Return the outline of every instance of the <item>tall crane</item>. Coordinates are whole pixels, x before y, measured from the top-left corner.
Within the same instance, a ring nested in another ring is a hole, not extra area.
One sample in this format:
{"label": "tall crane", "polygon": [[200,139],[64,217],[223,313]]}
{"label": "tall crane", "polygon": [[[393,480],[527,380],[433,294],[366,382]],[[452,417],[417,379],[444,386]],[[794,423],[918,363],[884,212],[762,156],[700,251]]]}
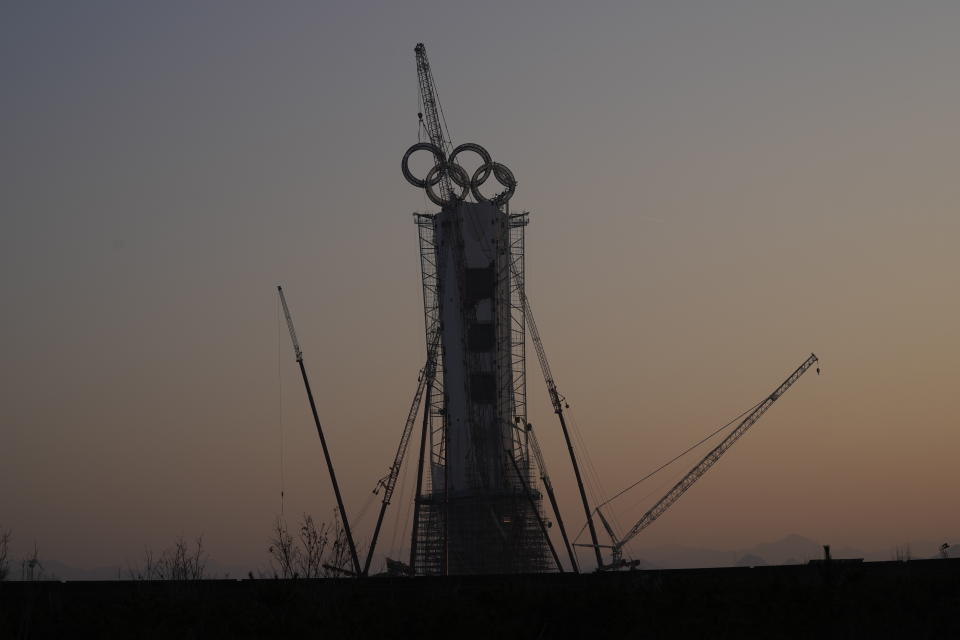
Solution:
{"label": "tall crane", "polygon": [[562,564],[554,546],[548,534],[546,522],[539,512],[535,498],[528,485],[524,475],[510,449],[507,449],[506,452],[511,462],[516,474],[527,497],[531,508],[536,518],[545,542],[555,562],[558,572],[563,573],[563,569]]}
{"label": "tall crane", "polygon": [[[595,527],[578,464],[563,411],[563,399],[557,388],[528,299],[525,293],[521,292],[527,322],[554,411],[558,417],[568,450],[575,475],[595,554],[598,568],[603,564]],[[552,498],[552,487],[548,487],[548,494]]]}
{"label": "tall crane", "polygon": [[809,357],[782,383],[747,415],[732,432],[700,461],[655,504],[645,513],[623,538],[617,540],[602,514],[598,510],[613,543],[611,548],[612,564],[601,567],[605,569],[617,568],[623,565],[622,550],[625,545],[644,529],[650,525],[666,511],[700,478],[716,463],[719,459],[752,425],[756,423],[773,404],[819,359],[812,352]]}
{"label": "tall crane", "polygon": [[360,565],[352,534],[332,462],[319,418],[318,413],[303,361],[303,354],[295,330],[291,314],[288,307],[282,287],[278,285],[277,289],[292,342],[295,358],[300,370],[319,437],[333,487],[350,552],[355,576],[361,577]]}
{"label": "tall crane", "polygon": [[[442,113],[434,79],[423,43],[418,43],[415,47],[415,53],[421,104],[423,111],[418,114],[425,127],[430,141],[445,157],[437,159],[439,163],[445,164],[445,159],[453,149]],[[449,175],[447,171],[440,171],[441,194],[444,200],[452,200],[453,189]]]}
{"label": "tall crane", "polygon": [[571,564],[571,568],[574,573],[579,573],[579,566],[567,535],[563,520],[560,513],[559,508],[540,445],[533,428],[532,424],[528,424],[527,429],[530,436],[530,440],[537,465],[540,471],[540,475],[552,507]]}
{"label": "tall crane", "polygon": [[365,562],[363,571],[364,575],[368,573],[382,523],[387,507],[390,503],[408,446],[412,431],[424,394],[431,384],[436,372],[436,359],[440,333],[436,332],[429,348],[425,365],[421,369],[416,390],[403,429],[398,447],[392,464],[386,476],[379,481],[373,492],[377,494],[382,487],[383,491],[381,507]]}

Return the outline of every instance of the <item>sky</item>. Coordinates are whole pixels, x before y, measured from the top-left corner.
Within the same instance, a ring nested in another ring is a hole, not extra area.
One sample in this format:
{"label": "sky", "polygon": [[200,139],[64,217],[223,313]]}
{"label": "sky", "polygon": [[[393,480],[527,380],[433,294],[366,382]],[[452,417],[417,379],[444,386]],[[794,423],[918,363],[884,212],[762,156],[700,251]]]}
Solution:
{"label": "sky", "polygon": [[[960,182],[956,178],[960,5],[952,2],[721,2],[538,3],[340,2],[5,2],[0,10],[0,296],[0,529],[11,529],[15,558],[31,551],[79,567],[135,564],[144,551],[202,535],[211,558],[224,566],[264,567],[272,524],[280,513],[293,523],[305,512],[329,520],[335,503],[276,297],[277,283],[286,290],[351,520],[362,546],[373,528],[372,489],[391,461],[425,355],[417,238],[411,212],[434,209],[400,174],[400,158],[418,136],[414,44],[425,42],[453,141],[481,143],[519,179],[512,210],[527,210],[527,289],[558,385],[589,456],[591,496],[607,498],[766,396],[813,351],[821,358],[822,375],[806,374],[700,482],[633,543],[638,548],[670,544],[740,549],[795,533],[838,546],[887,549],[917,539],[960,542],[958,381]],[[530,407],[569,529],[583,525],[572,472],[534,360],[528,361]],[[610,516],[625,530],[691,465],[692,456],[609,505]],[[380,549],[403,558],[410,513],[411,471],[388,514]]]}

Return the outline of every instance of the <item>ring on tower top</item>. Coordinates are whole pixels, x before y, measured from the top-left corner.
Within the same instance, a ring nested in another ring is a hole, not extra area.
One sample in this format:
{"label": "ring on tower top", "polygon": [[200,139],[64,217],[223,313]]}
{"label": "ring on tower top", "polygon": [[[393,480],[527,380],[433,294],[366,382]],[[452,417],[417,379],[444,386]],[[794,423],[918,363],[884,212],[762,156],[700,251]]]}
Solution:
{"label": "ring on tower top", "polygon": [[421,188],[427,188],[440,182],[442,175],[438,172],[432,180],[429,176],[423,180],[415,177],[410,170],[408,165],[410,157],[417,151],[428,151],[432,153],[434,158],[435,167],[446,163],[446,158],[444,152],[432,143],[421,142],[411,146],[404,155],[402,161],[402,171],[403,175],[408,182],[414,186]]}
{"label": "ring on tower top", "polygon": [[[461,153],[467,151],[473,152],[480,156],[482,165],[486,166],[492,162],[492,158],[490,154],[485,148],[478,144],[474,143],[465,143],[456,147],[449,156],[448,162],[453,163],[456,161],[456,157]],[[487,169],[480,179],[480,183],[484,182],[489,176],[491,169]],[[451,174],[451,179],[456,182],[456,178]],[[465,186],[458,183],[458,186]]]}
{"label": "ring on tower top", "polygon": [[[499,207],[509,201],[515,193],[517,182],[511,170],[503,164],[493,161],[489,152],[477,143],[465,143],[455,147],[448,158],[440,147],[432,143],[420,142],[408,148],[402,159],[402,172],[406,180],[414,186],[424,189],[430,201],[441,207],[452,206],[464,200],[471,193],[478,203],[487,202]],[[409,167],[409,159],[416,151],[428,151],[434,156],[434,165],[422,179],[414,176]],[[458,155],[468,151],[477,154],[482,162],[471,177],[463,167],[455,161]],[[490,198],[483,196],[480,191],[480,186],[486,183],[492,174],[505,190]],[[435,189],[437,185],[441,186],[439,195]]]}
{"label": "ring on tower top", "polygon": [[[471,181],[471,193],[478,202],[490,202],[496,206],[504,204],[510,200],[515,192],[517,182],[511,170],[503,164],[491,161],[480,166],[475,172]],[[480,193],[479,187],[484,183],[491,172],[499,183],[506,189],[492,198],[487,198]]]}
{"label": "ring on tower top", "polygon": [[[448,162],[441,164],[435,164],[428,173],[424,181],[426,185],[425,190],[428,197],[433,203],[441,207],[449,206],[464,200],[470,188],[470,179],[466,172],[460,165]],[[433,189],[445,173],[449,175],[452,182],[460,188],[460,194],[451,191],[448,198],[443,196],[447,194],[438,195]]]}

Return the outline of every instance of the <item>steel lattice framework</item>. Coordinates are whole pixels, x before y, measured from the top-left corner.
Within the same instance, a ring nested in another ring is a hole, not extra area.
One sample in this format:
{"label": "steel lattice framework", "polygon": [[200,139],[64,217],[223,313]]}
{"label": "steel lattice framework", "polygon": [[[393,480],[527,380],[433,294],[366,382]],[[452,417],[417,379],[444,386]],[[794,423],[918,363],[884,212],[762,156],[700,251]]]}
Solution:
{"label": "steel lattice framework", "polygon": [[[508,461],[503,470],[506,484],[453,500],[447,500],[447,417],[444,388],[449,383],[446,368],[438,365],[427,394],[424,418],[425,461],[427,468],[415,506],[416,533],[412,544],[411,563],[416,574],[437,575],[451,572],[539,572],[548,568],[541,497],[531,466],[527,425],[524,283],[524,234],[529,214],[523,213],[501,213],[506,219],[505,246],[495,254],[494,267],[498,281],[509,282],[495,302],[499,343],[507,345],[505,354],[497,359],[496,416],[510,416],[511,449],[502,453]],[[426,343],[429,349],[441,328],[441,267],[437,236],[437,214],[414,213],[419,239]],[[489,525],[491,513],[499,514],[503,526],[493,530]],[[443,363],[442,344],[435,351],[438,363]],[[480,459],[475,462],[481,469],[491,464],[489,460]],[[451,536],[460,540],[459,545],[450,543]],[[450,532],[451,523],[455,523],[456,531]]]}

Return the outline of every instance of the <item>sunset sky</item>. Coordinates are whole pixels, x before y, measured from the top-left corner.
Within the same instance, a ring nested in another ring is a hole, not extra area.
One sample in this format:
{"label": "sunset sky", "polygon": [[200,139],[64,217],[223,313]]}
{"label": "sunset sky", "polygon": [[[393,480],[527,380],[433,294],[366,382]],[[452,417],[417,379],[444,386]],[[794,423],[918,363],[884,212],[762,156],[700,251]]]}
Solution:
{"label": "sunset sky", "polygon": [[[393,455],[425,355],[417,236],[411,213],[435,209],[400,173],[401,154],[417,139],[416,42],[425,42],[454,143],[479,142],[520,181],[511,208],[531,211],[527,237],[527,290],[559,385],[597,472],[596,499],[613,494],[763,398],[811,353],[821,357],[822,376],[811,371],[670,511],[627,549],[673,544],[736,549],[794,534],[835,545],[881,550],[919,539],[960,543],[960,393],[960,214],[960,79],[960,2],[720,2],[526,3],[306,2],[6,2],[0,10],[0,262],[0,460],[0,529],[12,529],[15,559],[37,546],[41,556],[79,567],[136,563],[143,550],[202,535],[212,559],[226,566],[265,567],[271,524],[280,512],[281,477],[287,518],[331,516],[333,495],[277,301],[276,284],[286,289],[349,512],[362,547],[371,533],[376,508],[358,517]],[[528,363],[530,408],[570,530],[583,524],[572,473],[531,348]],[[696,460],[694,455],[612,504],[610,513],[626,529]],[[387,516],[380,551],[406,555],[412,470]]]}

